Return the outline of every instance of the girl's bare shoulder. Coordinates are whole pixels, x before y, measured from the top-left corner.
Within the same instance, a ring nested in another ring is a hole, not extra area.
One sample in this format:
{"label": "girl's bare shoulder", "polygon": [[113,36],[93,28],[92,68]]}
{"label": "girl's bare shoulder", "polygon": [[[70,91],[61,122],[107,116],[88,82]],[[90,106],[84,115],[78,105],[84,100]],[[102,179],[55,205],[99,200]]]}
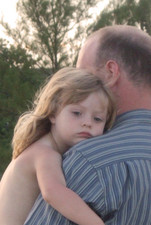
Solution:
{"label": "girl's bare shoulder", "polygon": [[27,148],[15,159],[15,163],[17,167],[22,167],[23,170],[24,166],[26,170],[34,171],[35,169],[35,164],[39,163],[44,162],[46,163],[47,161],[51,162],[52,161],[61,161],[62,159],[61,155],[54,149],[52,148],[51,143],[47,140],[48,139],[44,137],[35,142]]}

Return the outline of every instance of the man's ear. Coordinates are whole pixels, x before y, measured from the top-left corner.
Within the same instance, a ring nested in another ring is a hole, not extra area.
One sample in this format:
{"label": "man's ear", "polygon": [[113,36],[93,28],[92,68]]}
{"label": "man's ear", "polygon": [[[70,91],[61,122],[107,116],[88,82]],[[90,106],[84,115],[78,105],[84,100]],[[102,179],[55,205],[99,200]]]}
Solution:
{"label": "man's ear", "polygon": [[105,82],[109,85],[107,86],[111,87],[115,86],[120,76],[120,73],[119,66],[114,60],[111,60],[107,61],[107,62],[105,66],[106,72],[107,72],[105,76]]}

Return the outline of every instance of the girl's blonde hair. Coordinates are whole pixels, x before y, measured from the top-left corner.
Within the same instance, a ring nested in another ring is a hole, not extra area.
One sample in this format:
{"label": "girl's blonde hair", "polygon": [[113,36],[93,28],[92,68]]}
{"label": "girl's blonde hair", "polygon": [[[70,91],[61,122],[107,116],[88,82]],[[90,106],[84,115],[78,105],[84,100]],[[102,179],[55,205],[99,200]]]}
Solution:
{"label": "girl's blonde hair", "polygon": [[112,125],[114,121],[116,114],[116,110],[114,100],[112,95],[110,91],[102,82],[99,78],[93,75],[87,71],[82,69],[73,68],[67,67],[69,68],[63,68],[53,75],[39,91],[35,96],[35,99],[33,103],[33,107],[31,111],[25,112],[19,119],[16,125],[14,130],[14,134],[12,142],[13,150],[13,157],[14,159],[29,146],[36,141],[49,132],[51,128],[50,117],[56,115],[65,105],[77,103],[84,100],[90,93],[97,92],[101,92],[107,97],[108,101],[108,116],[106,125],[105,129],[109,129]]}

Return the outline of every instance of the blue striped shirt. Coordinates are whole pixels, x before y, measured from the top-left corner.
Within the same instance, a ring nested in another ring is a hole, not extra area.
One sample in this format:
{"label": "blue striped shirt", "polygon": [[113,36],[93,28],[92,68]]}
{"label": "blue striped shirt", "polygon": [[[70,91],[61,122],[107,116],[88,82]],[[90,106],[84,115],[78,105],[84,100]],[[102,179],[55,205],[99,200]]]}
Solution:
{"label": "blue striped shirt", "polygon": [[[63,162],[63,167],[68,187],[80,195],[87,204],[104,220],[106,225],[151,225],[151,111],[142,109],[128,112],[123,114],[118,117],[112,130],[102,136],[83,141],[73,147],[65,154]],[[75,224],[66,219],[43,200],[40,194],[24,225],[68,225]]]}

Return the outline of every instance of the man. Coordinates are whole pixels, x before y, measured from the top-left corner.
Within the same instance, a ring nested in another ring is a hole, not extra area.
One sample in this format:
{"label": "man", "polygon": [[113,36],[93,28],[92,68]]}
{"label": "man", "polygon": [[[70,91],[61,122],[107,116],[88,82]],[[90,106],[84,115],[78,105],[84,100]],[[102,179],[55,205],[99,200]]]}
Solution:
{"label": "man", "polygon": [[[151,37],[144,32],[134,27],[122,25],[116,26],[106,27],[97,31],[90,36],[81,50],[78,58],[77,67],[87,69],[104,81],[111,89],[115,97],[117,104],[117,119],[112,129],[102,136],[87,140],[80,143],[74,147],[64,156],[63,167],[68,187],[80,195],[84,200],[104,221],[108,225],[151,225]],[[46,204],[40,195],[35,204],[25,224],[48,225],[46,224],[59,225],[68,225],[73,224],[57,212],[50,206]]]}

